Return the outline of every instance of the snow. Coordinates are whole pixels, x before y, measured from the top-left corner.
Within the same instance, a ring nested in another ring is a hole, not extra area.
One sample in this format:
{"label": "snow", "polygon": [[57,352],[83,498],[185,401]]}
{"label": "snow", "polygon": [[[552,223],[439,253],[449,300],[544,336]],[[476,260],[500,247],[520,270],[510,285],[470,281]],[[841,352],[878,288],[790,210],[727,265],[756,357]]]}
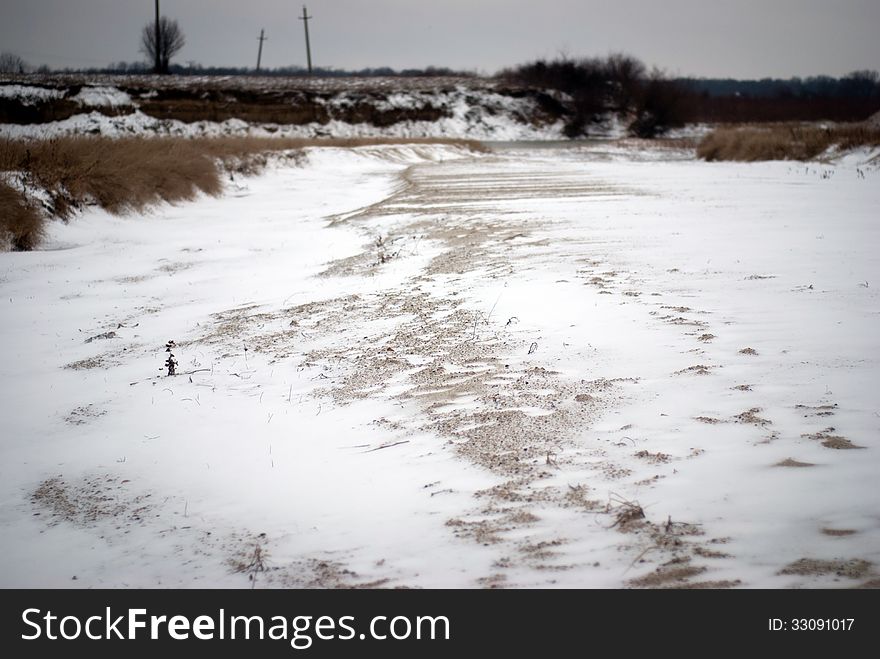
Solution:
{"label": "snow", "polygon": [[[638,584],[670,560],[696,569],[686,581],[765,587],[851,586],[875,577],[880,555],[877,377],[880,357],[878,170],[867,151],[830,164],[703,163],[672,150],[594,144],[568,148],[507,145],[488,155],[433,146],[311,149],[303,167],[279,159],[262,177],[230,181],[225,195],[120,218],[91,209],[67,224],[55,223],[41,252],[0,254],[0,338],[8,348],[0,372],[4,440],[0,462],[0,546],[6,557],[0,585],[11,586],[251,586],[245,568],[259,545],[270,569],[257,573],[257,586],[370,584],[439,587],[618,587]],[[789,567],[800,560],[873,563],[854,579],[828,569],[801,574]],[[471,448],[497,439],[501,457],[513,454],[517,477]],[[181,376],[160,376],[167,340],[174,339]],[[624,526],[619,515],[637,504],[651,526]],[[835,436],[864,448],[832,449],[822,443]],[[665,528],[682,544],[670,548],[654,532]],[[812,467],[775,466],[789,458]]]}
{"label": "snow", "polygon": [[92,86],[85,86],[71,99],[85,106],[94,107],[110,106],[109,107],[129,106],[133,103],[131,97],[126,93],[112,87]]}
{"label": "snow", "polygon": [[57,98],[62,98],[66,93],[62,90],[28,85],[10,84],[4,84],[0,86],[0,98],[6,98],[19,100],[25,105],[33,105],[39,102]]}

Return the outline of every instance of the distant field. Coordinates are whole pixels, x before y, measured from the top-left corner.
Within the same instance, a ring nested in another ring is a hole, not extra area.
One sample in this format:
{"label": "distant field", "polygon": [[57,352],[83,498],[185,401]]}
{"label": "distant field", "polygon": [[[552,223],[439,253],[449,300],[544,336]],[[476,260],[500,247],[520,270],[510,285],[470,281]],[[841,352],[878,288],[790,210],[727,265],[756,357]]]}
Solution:
{"label": "distant field", "polygon": [[[220,122],[233,119],[256,123],[304,125],[312,123],[325,124],[331,121],[385,127],[407,121],[433,121],[454,116],[445,100],[448,95],[495,95],[504,98],[534,100],[534,110],[521,117],[523,121],[540,124],[554,121],[566,115],[566,108],[543,90],[487,79],[459,77],[404,78],[317,78],[174,76],[53,76],[20,77],[0,82],[0,123],[29,124],[64,120],[81,112],[83,104],[76,99],[83,89],[114,89],[130,100],[120,103],[101,103],[98,98],[89,109],[111,116],[130,114],[138,110],[149,117],[190,123],[200,121]],[[14,84],[42,88],[51,92],[38,98],[21,98],[3,90]]]}
{"label": "distant field", "polygon": [[0,83],[16,81],[53,87],[70,87],[92,85],[137,89],[184,90],[193,87],[214,90],[275,92],[300,91],[337,93],[346,91],[363,92],[430,91],[460,87],[477,90],[510,87],[509,83],[502,83],[496,79],[467,76],[387,77],[351,77],[241,76],[194,76],[116,75],[55,74],[29,74],[25,76],[0,75]]}

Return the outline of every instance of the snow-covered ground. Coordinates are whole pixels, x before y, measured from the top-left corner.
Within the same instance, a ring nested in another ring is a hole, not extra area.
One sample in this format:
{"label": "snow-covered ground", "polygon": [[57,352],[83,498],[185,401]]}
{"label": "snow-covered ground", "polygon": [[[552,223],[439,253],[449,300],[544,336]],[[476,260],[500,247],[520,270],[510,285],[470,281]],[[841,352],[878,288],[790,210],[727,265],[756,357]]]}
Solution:
{"label": "snow-covered ground", "polygon": [[0,85],[0,98],[13,99],[18,100],[25,105],[32,105],[39,102],[52,99],[62,98],[65,93],[63,90],[30,85],[12,84]]}
{"label": "snow-covered ground", "polygon": [[[305,164],[280,159],[263,177],[230,181],[226,195],[121,218],[90,210],[67,225],[55,223],[41,252],[0,254],[3,438],[0,465],[0,583],[4,586],[253,586],[430,586],[590,587],[673,586],[816,587],[877,583],[880,541],[878,362],[880,358],[880,229],[876,221],[880,172],[860,153],[831,165],[702,163],[673,150],[638,151],[600,145],[547,149],[512,145],[481,155],[448,147],[384,147],[310,150]],[[168,340],[176,343],[177,376],[162,376]]]}
{"label": "snow-covered ground", "polygon": [[[338,138],[353,137],[452,137],[485,140],[546,140],[563,139],[564,121],[537,121],[540,115],[534,98],[513,96],[490,89],[473,89],[460,84],[452,90],[419,90],[397,91],[380,100],[371,99],[377,113],[393,110],[433,107],[442,110],[445,116],[437,120],[405,120],[378,126],[368,122],[352,123],[338,119],[300,124],[251,123],[237,118],[220,121],[203,121],[185,122],[173,119],[159,119],[138,110],[139,100],[112,86],[84,86],[70,99],[82,106],[82,111],[63,120],[28,124],[0,124],[0,138],[22,139],[27,138],[42,139],[70,135],[99,135],[109,137],[150,136],[205,137],[230,136],[280,137],[314,137],[331,135]],[[25,105],[63,97],[68,90],[17,84],[0,84],[0,98],[16,99]],[[341,90],[327,100],[320,96],[314,100],[331,109],[365,102],[364,96]],[[592,128],[597,135],[620,136],[625,130],[614,117]],[[197,85],[198,80],[190,80],[188,84]],[[131,112],[120,113],[123,108]],[[140,98],[150,98],[148,93]]]}

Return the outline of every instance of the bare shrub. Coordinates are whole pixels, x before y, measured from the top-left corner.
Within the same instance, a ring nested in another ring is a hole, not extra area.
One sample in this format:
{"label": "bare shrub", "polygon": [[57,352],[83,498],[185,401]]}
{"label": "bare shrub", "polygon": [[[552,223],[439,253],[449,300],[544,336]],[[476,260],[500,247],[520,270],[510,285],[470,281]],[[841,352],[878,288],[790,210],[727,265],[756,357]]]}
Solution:
{"label": "bare shrub", "polygon": [[566,136],[572,138],[583,135],[591,122],[598,120],[609,104],[610,92],[608,67],[599,59],[586,59],[576,60],[565,57],[550,61],[539,60],[504,71],[499,76],[510,81],[541,88],[558,90],[570,96],[571,100],[568,117],[564,130]]}
{"label": "bare shrub", "polygon": [[639,60],[626,54],[618,53],[609,56],[605,65],[608,77],[612,83],[612,97],[618,110],[624,112],[635,105],[639,93],[641,81],[647,78],[647,72],[644,64]]}
{"label": "bare shrub", "polygon": [[656,69],[636,87],[634,107],[635,118],[629,127],[630,133],[637,137],[644,138],[653,138],[671,128],[679,127],[684,124],[682,108],[683,93],[679,85],[675,82],[666,78],[660,71]]}

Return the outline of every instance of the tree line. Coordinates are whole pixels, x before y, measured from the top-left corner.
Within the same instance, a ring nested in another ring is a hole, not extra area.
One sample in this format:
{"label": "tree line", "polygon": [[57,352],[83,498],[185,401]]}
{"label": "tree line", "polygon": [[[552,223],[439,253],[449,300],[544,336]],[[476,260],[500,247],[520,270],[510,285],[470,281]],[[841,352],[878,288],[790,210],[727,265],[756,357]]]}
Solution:
{"label": "tree line", "polygon": [[556,90],[565,94],[571,110],[565,129],[568,136],[575,137],[588,132],[590,124],[602,121],[611,113],[626,121],[631,134],[641,137],[653,137],[686,123],[806,121],[862,121],[880,109],[880,73],[867,70],[857,71],[842,77],[818,76],[806,78],[747,80],[682,78],[670,78],[657,68],[649,70],[639,59],[623,54],[615,54],[605,58],[537,60],[502,71],[499,76],[509,81]]}
{"label": "tree line", "polygon": [[818,76],[803,78],[778,79],[768,78],[756,80],[678,78],[678,82],[691,93],[702,94],[712,97],[737,96],[760,98],[875,98],[880,97],[880,74],[872,70],[862,70],[852,72],[842,77]]}

